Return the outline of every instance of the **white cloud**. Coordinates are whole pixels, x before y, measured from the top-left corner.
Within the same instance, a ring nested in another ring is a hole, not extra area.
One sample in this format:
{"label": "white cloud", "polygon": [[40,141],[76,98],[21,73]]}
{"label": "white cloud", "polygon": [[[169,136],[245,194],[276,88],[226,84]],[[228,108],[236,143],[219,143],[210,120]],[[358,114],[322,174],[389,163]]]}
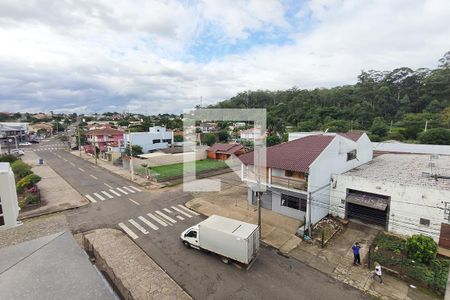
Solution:
{"label": "white cloud", "polygon": [[[435,67],[439,58],[450,49],[449,28],[450,8],[446,0],[387,1],[331,0],[310,1],[298,12],[292,12],[287,4],[276,1],[198,1],[188,6],[185,2],[167,1],[77,1],[57,1],[37,0],[19,4],[14,1],[1,1],[0,9],[0,110],[51,110],[84,111],[129,110],[149,113],[180,112],[199,103],[200,95],[207,104],[219,101],[246,89],[285,89],[295,86],[302,88],[326,87],[354,82],[361,69],[376,69],[385,70],[403,66],[417,67]],[[253,46],[236,54],[228,55],[205,62],[190,60],[186,50],[211,27],[220,35],[217,41],[228,47],[237,47],[244,42],[251,42],[252,33],[289,32],[290,43]],[[298,27],[286,17],[288,12],[298,17]],[[302,27],[307,17],[312,23],[308,32]]]}

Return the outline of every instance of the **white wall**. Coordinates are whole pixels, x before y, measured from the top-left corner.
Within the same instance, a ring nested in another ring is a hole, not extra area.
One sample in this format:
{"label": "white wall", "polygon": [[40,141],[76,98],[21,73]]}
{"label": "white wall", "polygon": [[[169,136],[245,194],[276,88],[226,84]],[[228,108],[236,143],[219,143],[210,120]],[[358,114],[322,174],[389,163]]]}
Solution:
{"label": "white wall", "polygon": [[[445,201],[450,201],[450,191],[432,189],[421,186],[407,186],[393,182],[381,181],[375,181],[355,176],[342,174],[333,176],[335,188],[331,188],[330,199],[330,214],[343,218],[345,217],[345,204],[340,201],[345,200],[347,188],[391,197],[388,221],[388,231],[404,235],[409,235],[422,233],[430,236],[438,243],[441,223],[449,223],[444,217]],[[430,219],[430,226],[420,225],[420,218]]]}
{"label": "white wall", "polygon": [[[155,128],[150,128],[149,132],[131,132],[131,143],[134,145],[138,145],[142,147],[144,153],[149,153],[147,152],[169,147],[169,143],[163,142],[162,141],[164,139],[170,139],[172,145],[173,141],[173,131],[166,131],[164,127],[159,127]],[[129,134],[124,134],[124,144],[126,145],[129,140]],[[161,142],[153,144],[153,139],[159,139]],[[161,131],[156,131],[157,128]]]}
{"label": "white wall", "polygon": [[20,208],[19,209],[16,191],[16,185],[14,175],[10,167],[10,163],[0,163],[0,203],[3,212],[0,215],[3,217],[5,224],[0,226],[1,229],[4,229],[16,226],[18,224],[17,219]]}

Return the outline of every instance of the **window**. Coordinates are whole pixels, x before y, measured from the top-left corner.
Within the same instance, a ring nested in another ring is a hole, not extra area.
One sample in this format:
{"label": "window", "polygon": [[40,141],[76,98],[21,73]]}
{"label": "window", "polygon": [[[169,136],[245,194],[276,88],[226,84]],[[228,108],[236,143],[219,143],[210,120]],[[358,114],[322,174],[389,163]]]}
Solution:
{"label": "window", "polygon": [[163,139],[162,141],[165,143],[169,143],[169,144],[173,141],[170,139]]}
{"label": "window", "polygon": [[153,139],[153,144],[161,143],[161,140],[159,139]]}
{"label": "window", "polygon": [[347,152],[347,161],[353,160],[357,158],[357,150],[356,149],[349,152]]}
{"label": "window", "polygon": [[307,200],[305,199],[301,199],[301,198],[285,194],[281,194],[281,205],[287,207],[295,209],[306,212]]}
{"label": "window", "polygon": [[186,236],[187,237],[196,238],[197,236],[197,232],[195,231],[191,231],[187,233]]}
{"label": "window", "polygon": [[420,225],[428,226],[430,225],[430,221],[429,219],[421,218],[420,219]]}
{"label": "window", "polygon": [[293,171],[287,170],[285,170],[285,176],[288,177],[292,177],[293,175]]}

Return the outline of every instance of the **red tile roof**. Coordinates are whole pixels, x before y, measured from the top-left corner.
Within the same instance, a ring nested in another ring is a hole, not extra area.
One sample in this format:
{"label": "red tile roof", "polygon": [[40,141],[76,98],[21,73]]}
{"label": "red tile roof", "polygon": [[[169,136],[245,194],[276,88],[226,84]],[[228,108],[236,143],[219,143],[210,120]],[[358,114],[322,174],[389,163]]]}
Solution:
{"label": "red tile roof", "polygon": [[108,128],[101,129],[97,129],[86,132],[86,135],[92,136],[105,135],[122,135],[125,133],[122,131],[106,127]]}
{"label": "red tile roof", "polygon": [[244,149],[244,146],[240,144],[214,144],[214,145],[210,147],[207,151],[210,152],[228,154],[230,155],[235,153],[240,150]]}
{"label": "red tile roof", "polygon": [[[334,138],[334,136],[322,135],[312,135],[267,148],[266,153],[267,158],[266,163],[267,167],[285,170],[304,172],[308,171],[309,167],[329,144]],[[239,157],[245,165],[253,164],[253,152],[250,152]]]}
{"label": "red tile roof", "polygon": [[337,133],[340,135],[356,142],[364,133],[365,132],[349,132],[345,133]]}

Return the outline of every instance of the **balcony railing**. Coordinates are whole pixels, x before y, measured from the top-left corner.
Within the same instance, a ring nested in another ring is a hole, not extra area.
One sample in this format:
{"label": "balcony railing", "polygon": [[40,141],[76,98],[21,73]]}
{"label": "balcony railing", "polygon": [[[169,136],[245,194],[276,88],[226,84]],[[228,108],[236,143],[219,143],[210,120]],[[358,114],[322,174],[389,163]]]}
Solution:
{"label": "balcony railing", "polygon": [[307,190],[307,184],[306,180],[301,179],[284,177],[272,176],[271,180],[271,184],[274,186],[278,186],[287,188],[305,191]]}

